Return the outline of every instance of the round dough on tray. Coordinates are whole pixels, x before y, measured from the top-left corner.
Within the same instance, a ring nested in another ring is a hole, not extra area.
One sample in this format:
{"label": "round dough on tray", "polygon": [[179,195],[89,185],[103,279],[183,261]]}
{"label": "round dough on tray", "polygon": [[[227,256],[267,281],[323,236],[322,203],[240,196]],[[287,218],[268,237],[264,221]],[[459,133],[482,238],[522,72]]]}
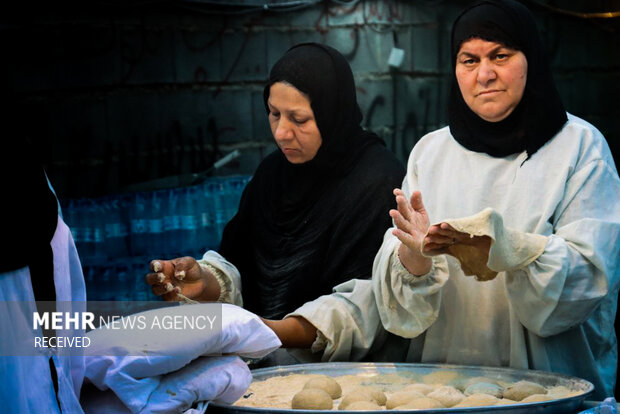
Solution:
{"label": "round dough on tray", "polygon": [[446,408],[440,402],[434,399],[427,397],[419,397],[413,399],[407,403],[399,406],[394,409],[397,410],[407,410],[414,409],[412,410],[423,409],[431,409]]}
{"label": "round dough on tray", "polygon": [[468,395],[479,394],[488,394],[498,398],[502,398],[503,394],[503,388],[497,384],[486,382],[477,382],[479,383],[474,383],[470,385],[465,389],[464,394],[468,396]]}
{"label": "round dough on tray", "polygon": [[304,409],[327,410],[331,410],[333,407],[333,401],[329,394],[324,390],[313,388],[308,389],[304,389],[294,395],[291,405],[292,409]]}
{"label": "round dough on tray", "polygon": [[462,407],[470,407],[491,406],[495,404],[501,400],[491,395],[487,394],[473,394],[466,397],[459,403],[453,406],[453,408]]}
{"label": "round dough on tray", "polygon": [[421,393],[414,391],[398,391],[388,396],[386,404],[386,409],[393,409],[400,406],[408,403],[412,400],[416,398],[421,398],[426,396]]}
{"label": "round dough on tray", "polygon": [[462,392],[455,388],[451,386],[442,386],[427,394],[427,397],[432,398],[438,401],[446,407],[451,407],[457,404],[465,398],[465,396]]}
{"label": "round dough on tray", "polygon": [[367,401],[356,401],[351,403],[347,406],[346,410],[355,410],[370,411],[374,411],[381,410],[381,407],[373,402]]}
{"label": "round dough on tray", "polygon": [[312,388],[321,389],[328,393],[332,399],[340,398],[342,394],[342,390],[340,384],[331,377],[324,375],[311,379],[304,384],[304,389],[310,389]]}
{"label": "round dough on tray", "polygon": [[414,383],[406,386],[399,391],[413,391],[418,392],[424,395],[427,395],[435,389],[436,388],[432,386],[424,383]]}
{"label": "round dough on tray", "polygon": [[523,380],[513,384],[505,389],[503,393],[504,398],[507,398],[516,401],[520,401],[529,396],[535,394],[547,394],[547,390],[539,384],[532,382]]}
{"label": "round dough on tray", "polygon": [[384,393],[372,387],[358,386],[354,388],[343,397],[338,408],[342,410],[348,409],[348,405],[354,402],[359,401],[363,401],[372,402],[380,406],[385,405],[386,401],[386,397]]}
{"label": "round dough on tray", "polygon": [[520,401],[522,403],[540,402],[544,401],[548,401],[554,399],[554,397],[549,395],[543,394],[533,394],[529,396]]}

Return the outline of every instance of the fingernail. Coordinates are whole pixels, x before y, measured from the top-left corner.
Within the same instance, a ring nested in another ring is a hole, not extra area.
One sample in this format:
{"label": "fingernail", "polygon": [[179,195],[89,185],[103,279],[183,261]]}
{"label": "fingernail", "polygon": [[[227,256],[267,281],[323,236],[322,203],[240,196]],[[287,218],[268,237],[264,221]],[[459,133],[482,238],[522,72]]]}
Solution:
{"label": "fingernail", "polygon": [[166,292],[169,292],[173,290],[174,288],[173,286],[169,281],[166,285]]}
{"label": "fingernail", "polygon": [[158,280],[160,283],[164,281],[165,279],[165,275],[162,273],[158,273]]}
{"label": "fingernail", "polygon": [[156,272],[160,272],[162,270],[162,266],[160,262],[158,261],[157,261],[153,263],[153,270]]}
{"label": "fingernail", "polygon": [[185,275],[185,271],[183,270],[181,271],[175,272],[175,277],[180,280],[184,279]]}

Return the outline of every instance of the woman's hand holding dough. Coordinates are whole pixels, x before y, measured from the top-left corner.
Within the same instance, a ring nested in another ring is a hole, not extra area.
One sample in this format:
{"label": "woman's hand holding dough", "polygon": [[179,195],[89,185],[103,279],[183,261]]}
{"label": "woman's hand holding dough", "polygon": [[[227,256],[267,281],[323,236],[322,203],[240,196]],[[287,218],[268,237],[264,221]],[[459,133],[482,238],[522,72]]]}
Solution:
{"label": "woman's hand holding dough", "polygon": [[456,244],[464,244],[475,248],[488,258],[492,238],[485,236],[472,236],[467,233],[463,233],[456,230],[447,223],[443,222],[429,227],[427,236],[424,240],[425,244],[423,252],[432,254],[440,252],[450,254],[449,247]]}
{"label": "woman's hand holding dough", "polygon": [[201,301],[216,301],[220,294],[220,288],[219,284],[211,272],[205,269],[192,257],[184,257],[171,260],[154,260],[150,262],[150,269],[153,273],[146,274],[146,283],[152,286],[152,290],[155,295],[160,296],[165,300],[170,301],[180,301],[183,299],[177,294],[180,293],[190,299]]}

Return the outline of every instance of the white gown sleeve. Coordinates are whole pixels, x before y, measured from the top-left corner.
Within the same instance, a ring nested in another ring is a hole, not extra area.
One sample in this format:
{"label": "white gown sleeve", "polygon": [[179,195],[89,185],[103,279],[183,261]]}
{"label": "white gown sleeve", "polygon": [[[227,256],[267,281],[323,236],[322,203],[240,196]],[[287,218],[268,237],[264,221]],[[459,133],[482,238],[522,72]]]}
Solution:
{"label": "white gown sleeve", "polygon": [[317,328],[317,339],[313,345],[313,352],[322,352],[321,361],[354,361],[362,359],[373,349],[380,345],[385,337],[385,332],[382,328],[375,302],[370,280],[353,279],[335,286],[332,294],[322,296],[305,304],[287,316],[299,316],[304,318]]}
{"label": "white gown sleeve", "polygon": [[198,262],[201,266],[212,273],[217,280],[220,286],[220,296],[217,301],[220,302],[230,303],[239,306],[243,306],[243,302],[241,294],[241,280],[239,272],[235,266],[226,260],[216,251],[208,250]]}
{"label": "white gown sleeve", "polygon": [[[448,264],[445,256],[439,256],[432,258],[432,268],[425,276],[412,276],[401,263],[397,253],[401,242],[392,233],[392,227],[386,231],[382,245],[374,261],[372,282],[377,307],[382,324],[387,331],[405,338],[413,338],[418,336],[434,323],[437,318],[441,302],[441,289],[448,279]],[[408,174],[403,183],[402,189],[406,197],[410,198],[412,188],[417,188],[414,175]]]}
{"label": "white gown sleeve", "polygon": [[620,181],[613,165],[601,160],[595,160],[574,172],[566,184],[563,200],[556,210],[553,223],[554,231],[549,237],[543,253],[532,263],[521,269],[508,271],[506,276],[508,296],[521,323],[530,331],[544,337],[560,333],[585,321],[609,292],[617,292],[620,275]]}

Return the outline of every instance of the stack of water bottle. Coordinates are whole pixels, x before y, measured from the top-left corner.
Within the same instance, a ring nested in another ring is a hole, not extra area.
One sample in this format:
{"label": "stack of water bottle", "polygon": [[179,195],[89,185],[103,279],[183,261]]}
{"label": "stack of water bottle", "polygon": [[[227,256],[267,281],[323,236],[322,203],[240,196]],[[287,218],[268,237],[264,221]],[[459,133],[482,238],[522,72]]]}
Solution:
{"label": "stack of water bottle", "polygon": [[199,185],[146,192],[112,195],[95,199],[80,199],[60,200],[64,219],[71,229],[82,264],[87,284],[88,300],[150,300],[154,298],[144,280],[149,261],[156,258],[166,259],[188,255],[199,258],[207,249],[217,249],[226,223],[236,214],[242,192],[251,176],[211,177]]}

